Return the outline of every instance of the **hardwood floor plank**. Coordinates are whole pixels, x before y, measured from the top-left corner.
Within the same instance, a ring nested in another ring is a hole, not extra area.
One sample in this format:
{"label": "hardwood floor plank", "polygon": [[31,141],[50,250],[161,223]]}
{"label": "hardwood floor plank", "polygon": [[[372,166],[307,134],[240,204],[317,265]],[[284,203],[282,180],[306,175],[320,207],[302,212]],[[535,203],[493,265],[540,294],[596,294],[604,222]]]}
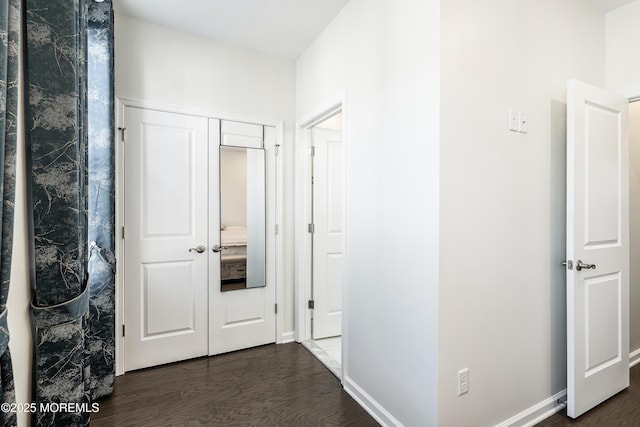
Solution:
{"label": "hardwood floor plank", "polygon": [[131,372],[116,378],[114,395],[100,401],[100,412],[92,415],[91,426],[344,426],[365,427],[379,425],[341,387],[339,380],[301,345],[293,343],[281,345],[269,345],[211,357],[205,357],[168,365]]}

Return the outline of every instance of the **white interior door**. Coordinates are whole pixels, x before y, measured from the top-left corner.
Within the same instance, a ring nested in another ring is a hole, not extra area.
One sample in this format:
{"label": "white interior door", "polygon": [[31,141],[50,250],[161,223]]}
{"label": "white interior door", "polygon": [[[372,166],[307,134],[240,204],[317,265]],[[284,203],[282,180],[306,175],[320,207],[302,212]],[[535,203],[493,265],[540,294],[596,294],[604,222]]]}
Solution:
{"label": "white interior door", "polygon": [[[212,355],[275,342],[275,199],[275,161],[276,141],[275,128],[243,123],[216,120],[210,119],[210,129],[222,128],[220,132],[210,131],[209,148],[209,162],[213,171],[220,163],[221,136],[224,146],[246,147],[248,151],[264,148],[264,172],[260,172],[257,164],[251,165],[252,153],[247,153],[247,194],[251,194],[251,188],[260,186],[256,181],[259,173],[266,173],[264,188],[267,192],[260,196],[248,197],[244,209],[258,210],[260,203],[266,214],[266,231],[256,236],[250,223],[246,224],[247,228],[247,237],[246,259],[262,259],[266,270],[263,276],[266,280],[265,286],[251,287],[250,278],[259,274],[252,274],[250,262],[245,269],[247,288],[227,291],[222,291],[221,282],[221,258],[228,249],[223,249],[217,252],[209,250],[209,301],[210,307],[209,354]],[[221,213],[219,197],[211,196],[209,204],[209,216],[210,222],[209,243],[211,248],[224,245],[221,241]],[[220,185],[220,173],[209,173],[209,187],[219,193]]]}
{"label": "white interior door", "polygon": [[567,193],[567,298],[568,379],[567,414],[575,418],[629,385],[629,319],[628,298],[629,294],[628,139],[628,100],[584,83],[571,80],[568,84]]}
{"label": "white interior door", "polygon": [[314,303],[312,337],[317,339],[341,335],[342,307],[342,230],[343,224],[342,211],[343,165],[341,135],[340,131],[318,128],[313,128],[312,135],[314,149],[313,166],[313,265],[312,282]]}
{"label": "white interior door", "polygon": [[125,370],[132,370],[207,354],[207,247],[189,250],[207,244],[207,119],[146,109],[126,107],[124,116],[127,130],[124,146],[125,190],[125,273]]}

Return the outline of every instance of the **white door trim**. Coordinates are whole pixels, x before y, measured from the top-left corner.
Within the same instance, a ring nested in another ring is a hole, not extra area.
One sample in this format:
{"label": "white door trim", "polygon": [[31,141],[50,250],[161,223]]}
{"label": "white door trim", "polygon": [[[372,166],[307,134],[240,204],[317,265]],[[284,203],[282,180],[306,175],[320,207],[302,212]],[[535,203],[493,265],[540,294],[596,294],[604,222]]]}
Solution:
{"label": "white door trim", "polygon": [[348,306],[347,295],[347,252],[346,239],[348,232],[348,223],[346,214],[348,205],[347,195],[348,181],[346,170],[348,162],[347,146],[348,124],[347,91],[338,96],[331,98],[325,103],[312,110],[310,114],[304,116],[296,125],[295,174],[295,230],[294,234],[295,242],[295,293],[296,297],[295,306],[295,341],[300,342],[311,338],[311,316],[307,305],[311,297],[311,235],[308,231],[307,226],[311,221],[312,216],[311,207],[311,161],[309,150],[311,143],[311,128],[325,119],[340,111],[342,112],[343,193],[343,221],[342,246],[343,255],[342,274],[342,304],[343,308],[342,325],[342,348],[341,381],[345,376],[346,355],[348,350],[346,337],[348,333],[344,308]]}
{"label": "white door trim", "polygon": [[124,374],[124,339],[122,327],[125,323],[124,276],[124,265],[126,258],[121,231],[124,224],[124,155],[122,133],[125,107],[133,107],[196,116],[276,127],[276,143],[279,147],[279,153],[276,157],[276,195],[275,199],[276,207],[275,221],[280,231],[275,237],[276,254],[275,281],[275,296],[278,309],[276,316],[276,344],[282,343],[287,340],[283,335],[283,279],[284,275],[283,226],[283,158],[284,142],[283,121],[232,113],[202,109],[124,97],[116,97],[115,122],[116,127],[115,142],[115,210],[116,214],[115,223],[115,254],[118,267],[116,272],[115,285],[115,350],[116,354],[115,365],[116,376]]}
{"label": "white door trim", "polygon": [[[628,99],[629,104],[637,102],[640,103],[640,88],[638,88],[633,90],[620,93],[620,95]],[[630,368],[634,367],[640,363],[640,348],[629,348],[630,353],[629,356],[629,364]],[[631,212],[628,213],[631,215]],[[629,144],[631,143],[629,140]]]}
{"label": "white door trim", "polygon": [[[629,104],[636,102],[640,102],[640,87],[632,90],[622,92],[618,92],[619,95],[628,99]],[[635,349],[629,348],[630,353],[629,356],[629,361],[630,369],[640,363],[640,348]]]}

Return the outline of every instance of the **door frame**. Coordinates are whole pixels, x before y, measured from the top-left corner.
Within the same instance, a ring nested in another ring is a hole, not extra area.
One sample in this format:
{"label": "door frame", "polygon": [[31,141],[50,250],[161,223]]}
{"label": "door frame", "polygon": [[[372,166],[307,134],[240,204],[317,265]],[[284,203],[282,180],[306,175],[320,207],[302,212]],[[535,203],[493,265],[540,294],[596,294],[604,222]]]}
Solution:
{"label": "door frame", "polygon": [[[621,96],[622,96],[628,99],[629,104],[636,103],[640,103],[640,87],[639,89],[622,93]],[[629,367],[631,368],[639,364],[640,364],[640,348],[636,349],[630,349],[629,360]],[[631,226],[630,228],[630,235],[631,233]],[[629,140],[629,146],[631,143]],[[630,287],[630,293],[631,291],[631,285]],[[631,211],[630,214],[630,219],[631,217]],[[631,164],[630,169],[631,171]],[[630,310],[631,313],[631,307]]]}
{"label": "door frame", "polygon": [[295,278],[295,339],[297,343],[311,339],[311,315],[307,305],[311,298],[312,236],[308,231],[307,226],[311,223],[312,215],[312,196],[311,173],[312,160],[310,154],[310,149],[312,141],[311,128],[338,112],[342,112],[342,144],[343,166],[342,212],[343,220],[342,247],[343,254],[342,273],[342,348],[341,381],[344,377],[347,348],[345,338],[347,334],[347,322],[345,314],[347,305],[347,254],[346,237],[348,233],[347,212],[348,201],[346,197],[348,185],[347,169],[348,159],[347,149],[348,143],[347,137],[348,122],[347,93],[345,92],[338,96],[331,98],[298,121],[296,127],[295,184],[295,258],[294,262]]}
{"label": "door frame", "polygon": [[[629,104],[636,102],[640,103],[640,88],[628,91],[618,92],[619,95],[627,99]],[[629,367],[631,368],[639,364],[640,364],[640,348],[636,349],[629,348],[630,353],[629,356]],[[631,217],[631,211],[630,214]],[[631,291],[631,285],[630,288]]]}
{"label": "door frame", "polygon": [[[284,121],[219,111],[202,109],[178,105],[124,97],[116,97],[115,140],[115,230],[115,254],[117,265],[115,283],[115,366],[116,376],[124,374],[124,342],[123,327],[125,323],[124,276],[124,265],[126,261],[126,255],[124,251],[124,241],[121,230],[124,225],[124,152],[123,145],[127,137],[123,128],[125,107],[141,108],[165,112],[255,124],[274,127],[276,131],[276,145],[279,149],[276,158],[275,201],[275,220],[278,231],[275,237],[275,299],[279,308],[283,307],[284,250],[283,245],[283,177]],[[278,309],[276,315],[276,345],[288,341],[283,335],[284,310]]]}

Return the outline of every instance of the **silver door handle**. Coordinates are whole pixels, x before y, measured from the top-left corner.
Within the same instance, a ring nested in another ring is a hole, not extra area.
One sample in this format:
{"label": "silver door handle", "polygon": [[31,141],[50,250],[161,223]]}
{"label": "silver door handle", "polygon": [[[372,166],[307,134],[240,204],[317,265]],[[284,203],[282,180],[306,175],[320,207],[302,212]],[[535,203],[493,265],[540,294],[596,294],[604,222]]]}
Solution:
{"label": "silver door handle", "polygon": [[190,252],[194,251],[198,253],[202,253],[206,251],[206,247],[203,245],[198,245],[198,246],[194,248],[190,248],[189,251]]}
{"label": "silver door handle", "polygon": [[581,260],[578,260],[576,264],[576,269],[577,271],[581,271],[583,269],[596,269],[596,265],[594,264],[583,264]]}
{"label": "silver door handle", "polygon": [[212,251],[217,253],[222,251],[223,250],[228,249],[228,247],[219,245],[214,245],[212,249]]}

